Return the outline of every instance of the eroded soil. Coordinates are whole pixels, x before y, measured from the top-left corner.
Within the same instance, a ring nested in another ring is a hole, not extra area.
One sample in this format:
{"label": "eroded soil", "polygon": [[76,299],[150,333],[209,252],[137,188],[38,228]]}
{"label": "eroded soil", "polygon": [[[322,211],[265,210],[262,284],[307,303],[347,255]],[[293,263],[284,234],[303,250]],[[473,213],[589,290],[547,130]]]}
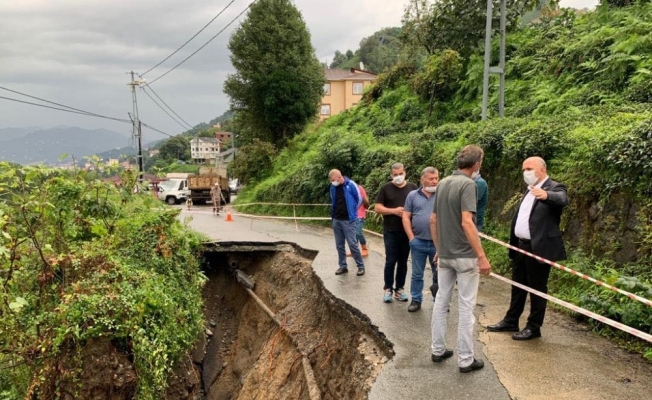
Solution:
{"label": "eroded soil", "polygon": [[[202,364],[202,375],[207,399],[309,399],[305,375],[301,361],[303,353],[307,354],[322,399],[366,399],[373,382],[387,360],[393,356],[391,345],[366,316],[326,291],[320,279],[312,272],[311,259],[295,251],[264,251],[260,252],[206,252],[206,273],[209,280],[204,288],[205,314],[208,324],[206,351]],[[280,320],[283,328],[278,327],[263,310],[234,279],[231,265],[235,265],[255,280],[254,292]]]}

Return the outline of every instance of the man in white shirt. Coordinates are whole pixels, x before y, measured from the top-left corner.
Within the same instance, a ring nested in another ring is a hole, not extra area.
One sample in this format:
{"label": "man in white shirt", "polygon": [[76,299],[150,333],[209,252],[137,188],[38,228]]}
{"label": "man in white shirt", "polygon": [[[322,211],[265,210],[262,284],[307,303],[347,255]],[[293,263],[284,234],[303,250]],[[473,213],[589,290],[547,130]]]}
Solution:
{"label": "man in white shirt", "polygon": [[[568,205],[566,186],[550,179],[547,174],[547,165],[541,157],[530,157],[524,161],[522,169],[525,182],[528,186],[526,191],[512,222],[509,244],[551,261],[557,261],[567,259],[560,229],[560,221],[563,208]],[[512,286],[510,307],[502,321],[486,328],[492,332],[517,332],[511,337],[515,340],[528,340],[541,337],[540,329],[544,320],[547,301],[539,296],[530,294],[531,308],[525,328],[519,332],[519,319],[524,310],[528,291]],[[509,254],[514,266],[512,280],[544,293],[548,292],[547,284],[551,266],[516,251],[510,249]]]}

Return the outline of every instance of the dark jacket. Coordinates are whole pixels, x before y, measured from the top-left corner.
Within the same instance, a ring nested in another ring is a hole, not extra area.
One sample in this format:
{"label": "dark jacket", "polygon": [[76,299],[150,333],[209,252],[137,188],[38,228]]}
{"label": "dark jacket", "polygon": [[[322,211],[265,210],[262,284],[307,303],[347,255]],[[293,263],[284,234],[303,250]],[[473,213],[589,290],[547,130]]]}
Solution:
{"label": "dark jacket", "polygon": [[[344,191],[349,219],[349,221],[357,221],[357,211],[362,203],[362,198],[359,193],[358,188],[355,182],[344,176],[344,183],[342,184]],[[331,205],[331,218],[334,218],[335,204],[336,200],[335,187],[331,183],[330,187]]]}
{"label": "dark jacket", "polygon": [[[563,208],[568,205],[567,190],[565,185],[548,179],[540,187],[548,193],[548,199],[544,200],[535,199],[530,216],[529,222],[529,226],[531,237],[532,252],[536,255],[552,261],[557,261],[566,259],[566,253],[560,228],[560,221]],[[518,246],[518,239],[514,234],[516,222],[520,203],[513,218],[510,235],[510,244],[514,246]],[[519,253],[510,249],[509,256],[512,260]]]}

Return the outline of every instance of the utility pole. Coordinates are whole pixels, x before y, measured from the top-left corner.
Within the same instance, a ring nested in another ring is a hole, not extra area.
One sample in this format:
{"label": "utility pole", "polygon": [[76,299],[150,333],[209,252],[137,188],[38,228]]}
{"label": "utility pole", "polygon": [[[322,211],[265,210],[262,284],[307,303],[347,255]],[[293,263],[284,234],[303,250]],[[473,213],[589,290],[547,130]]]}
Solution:
{"label": "utility pole", "polygon": [[504,105],[505,73],[505,49],[506,45],[505,41],[506,31],[506,0],[501,0],[500,11],[500,44],[499,67],[490,67],[491,59],[491,44],[492,28],[493,6],[493,0],[487,0],[486,31],[485,41],[484,64],[483,94],[482,113],[482,121],[487,119],[489,92],[489,78],[490,74],[496,74],[500,75],[499,88],[499,117],[504,117]]}
{"label": "utility pole", "polygon": [[142,80],[136,81],[134,77],[135,74],[132,70],[130,73],[131,77],[131,81],[127,85],[131,87],[132,94],[133,112],[133,116],[132,120],[133,124],[133,129],[132,133],[137,146],[137,159],[139,171],[139,176],[138,181],[141,185],[143,181],[144,168],[143,164],[142,143],[142,125],[139,119],[136,92],[135,88],[145,81]]}

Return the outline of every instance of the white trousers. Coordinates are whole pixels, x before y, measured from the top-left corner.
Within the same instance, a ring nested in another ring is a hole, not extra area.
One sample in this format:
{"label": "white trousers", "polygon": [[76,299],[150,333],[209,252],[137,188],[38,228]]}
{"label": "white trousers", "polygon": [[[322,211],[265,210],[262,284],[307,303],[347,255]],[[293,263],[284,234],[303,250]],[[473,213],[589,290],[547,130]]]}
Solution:
{"label": "white trousers", "polygon": [[458,312],[459,316],[457,344],[458,366],[467,368],[474,360],[474,332],[475,318],[473,313],[476,302],[479,283],[479,271],[477,258],[461,258],[459,259],[439,259],[438,270],[438,279],[439,287],[433,309],[431,324],[432,337],[431,352],[436,355],[442,355],[446,349],[447,315],[453,290],[456,282],[458,287]]}

